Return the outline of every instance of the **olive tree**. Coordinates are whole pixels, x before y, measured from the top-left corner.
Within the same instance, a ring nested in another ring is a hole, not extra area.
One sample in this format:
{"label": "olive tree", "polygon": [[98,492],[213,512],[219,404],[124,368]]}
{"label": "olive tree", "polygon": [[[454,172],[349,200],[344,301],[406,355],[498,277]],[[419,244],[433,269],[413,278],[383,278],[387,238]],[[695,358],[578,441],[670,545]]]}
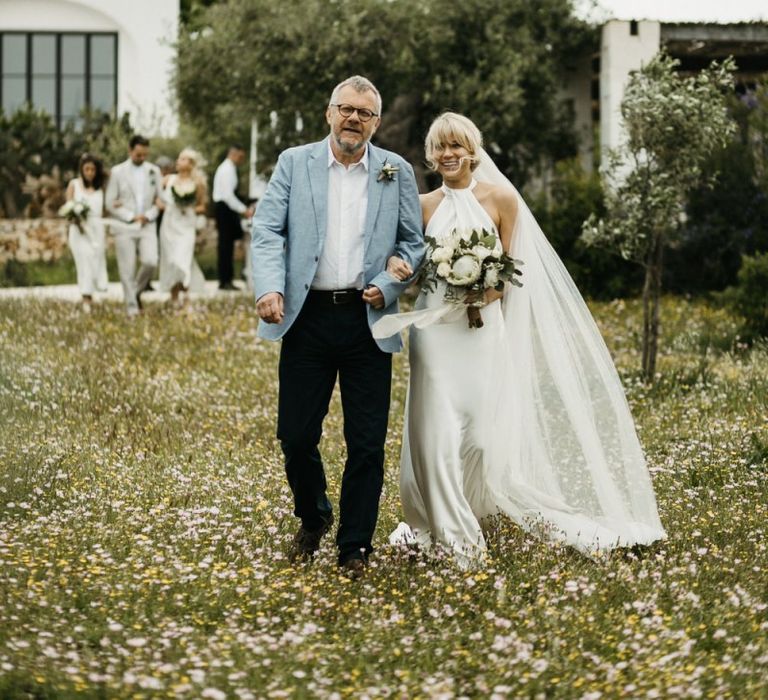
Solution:
{"label": "olive tree", "polygon": [[735,132],[735,126],[727,107],[727,96],[733,87],[734,62],[729,59],[692,76],[682,76],[677,73],[678,61],[662,53],[630,77],[621,106],[621,113],[626,134],[624,144],[612,152],[602,173],[606,187],[606,211],[603,217],[592,216],[584,223],[582,237],[586,244],[606,246],[644,267],[642,373],[651,382],[655,376],[660,327],[660,304],[665,249],[674,239],[683,221],[687,199],[692,190],[706,179],[703,167],[709,155],[716,149],[725,145]]}

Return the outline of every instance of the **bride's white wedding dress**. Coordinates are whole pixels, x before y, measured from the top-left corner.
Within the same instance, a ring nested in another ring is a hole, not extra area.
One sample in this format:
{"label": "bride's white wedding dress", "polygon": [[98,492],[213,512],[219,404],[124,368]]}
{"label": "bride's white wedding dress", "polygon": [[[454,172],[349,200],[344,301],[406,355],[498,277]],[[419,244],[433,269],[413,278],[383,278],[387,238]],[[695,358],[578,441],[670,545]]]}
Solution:
{"label": "bride's white wedding dress", "polygon": [[200,293],[205,290],[205,279],[203,273],[194,257],[196,237],[196,215],[193,205],[182,207],[174,199],[172,188],[178,176],[172,174],[163,193],[165,208],[159,232],[160,244],[159,282],[162,291],[168,292],[179,282],[185,290]]}
{"label": "bride's white wedding dress", "polygon": [[[486,517],[501,512],[526,528],[589,553],[621,546],[650,543],[664,536],[648,471],[621,384],[604,342],[584,302],[563,265],[517,192],[519,209],[510,254],[523,262],[523,288],[508,288],[503,299],[482,308],[483,326],[469,329],[465,310],[443,301],[444,287],[420,294],[415,311],[386,317],[374,325],[374,336],[385,337],[410,325],[410,376],[402,450],[400,486],[405,520],[390,537],[391,542],[415,542],[428,549],[435,541],[452,549],[460,565],[467,566],[481,558],[486,547],[480,522]],[[496,228],[473,192],[475,181],[468,189],[443,188],[444,197],[429,222],[425,234],[439,240],[456,228]],[[475,178],[512,188],[483,151]]]}

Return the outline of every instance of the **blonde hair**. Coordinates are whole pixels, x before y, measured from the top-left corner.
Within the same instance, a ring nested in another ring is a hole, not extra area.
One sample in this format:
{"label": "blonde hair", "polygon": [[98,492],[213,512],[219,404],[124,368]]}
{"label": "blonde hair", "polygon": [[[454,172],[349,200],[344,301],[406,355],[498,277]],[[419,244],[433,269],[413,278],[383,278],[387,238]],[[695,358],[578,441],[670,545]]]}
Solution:
{"label": "blonde hair", "polygon": [[447,143],[457,142],[469,151],[472,160],[471,165],[473,171],[479,163],[478,154],[483,144],[481,132],[475,124],[468,118],[460,114],[452,112],[445,112],[436,118],[431,125],[425,139],[425,151],[427,163],[431,170],[436,170],[434,153]]}
{"label": "blonde hair", "polygon": [[186,147],[180,152],[178,158],[186,157],[192,163],[191,177],[197,182],[205,184],[205,176],[202,168],[206,165],[206,162],[200,153],[191,147]]}

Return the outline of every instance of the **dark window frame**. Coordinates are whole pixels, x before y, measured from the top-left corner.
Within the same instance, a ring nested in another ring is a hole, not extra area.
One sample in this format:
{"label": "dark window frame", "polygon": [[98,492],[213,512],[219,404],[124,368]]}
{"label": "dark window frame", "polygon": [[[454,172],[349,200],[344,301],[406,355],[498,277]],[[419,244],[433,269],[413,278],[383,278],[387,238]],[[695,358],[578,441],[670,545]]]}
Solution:
{"label": "dark window frame", "polygon": [[[32,85],[34,73],[33,56],[33,36],[53,36],[55,40],[55,114],[51,115],[58,129],[63,127],[62,104],[62,36],[81,36],[85,38],[85,57],[82,75],[85,83],[84,107],[90,107],[92,98],[92,81],[95,77],[92,72],[92,56],[91,45],[93,37],[106,37],[113,38],[113,63],[114,69],[111,75],[113,83],[112,108],[116,114],[118,102],[119,50],[119,36],[118,32],[80,31],[29,31],[12,30],[8,31],[0,31],[0,108],[3,104],[3,78],[5,74],[3,63],[3,44],[6,36],[20,36],[24,38],[26,59],[25,76],[25,103],[32,104]],[[100,74],[99,78],[109,77]]]}

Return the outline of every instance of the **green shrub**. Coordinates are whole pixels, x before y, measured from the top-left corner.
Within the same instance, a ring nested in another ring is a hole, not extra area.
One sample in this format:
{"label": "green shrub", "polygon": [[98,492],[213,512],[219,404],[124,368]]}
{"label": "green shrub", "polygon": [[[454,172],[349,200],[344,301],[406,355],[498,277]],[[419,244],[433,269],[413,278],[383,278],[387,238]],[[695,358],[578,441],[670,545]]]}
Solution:
{"label": "green shrub", "polygon": [[0,109],[0,217],[38,216],[46,210],[45,201],[32,202],[40,180],[50,175],[62,188],[77,173],[78,160],[83,152],[88,151],[104,159],[107,167],[126,158],[129,139],[133,132],[128,115],[117,118],[98,111],[83,111],[79,125],[69,122],[59,131],[49,115],[28,105],[7,116]]}
{"label": "green shrub", "polygon": [[737,276],[737,284],[727,289],[724,296],[727,304],[744,319],[746,335],[752,339],[759,337],[768,337],[768,252],[751,256],[743,256],[742,264]]}
{"label": "green shrub", "polygon": [[0,216],[13,217],[21,215],[30,198],[22,189],[28,176],[37,177],[52,171],[54,167],[60,164],[60,157],[55,126],[49,115],[29,107],[19,110],[7,118],[0,110]]}
{"label": "green shrub", "polygon": [[[768,131],[768,85],[758,85],[756,89],[743,95],[731,95],[730,110],[740,130],[730,143],[712,154],[703,167],[706,182],[692,192],[687,205],[687,219],[679,234],[678,240],[667,256],[664,282],[665,290],[680,293],[694,293],[721,290],[735,284],[742,256],[768,251],[768,178],[766,174]],[[714,187],[708,184],[716,177]]]}

